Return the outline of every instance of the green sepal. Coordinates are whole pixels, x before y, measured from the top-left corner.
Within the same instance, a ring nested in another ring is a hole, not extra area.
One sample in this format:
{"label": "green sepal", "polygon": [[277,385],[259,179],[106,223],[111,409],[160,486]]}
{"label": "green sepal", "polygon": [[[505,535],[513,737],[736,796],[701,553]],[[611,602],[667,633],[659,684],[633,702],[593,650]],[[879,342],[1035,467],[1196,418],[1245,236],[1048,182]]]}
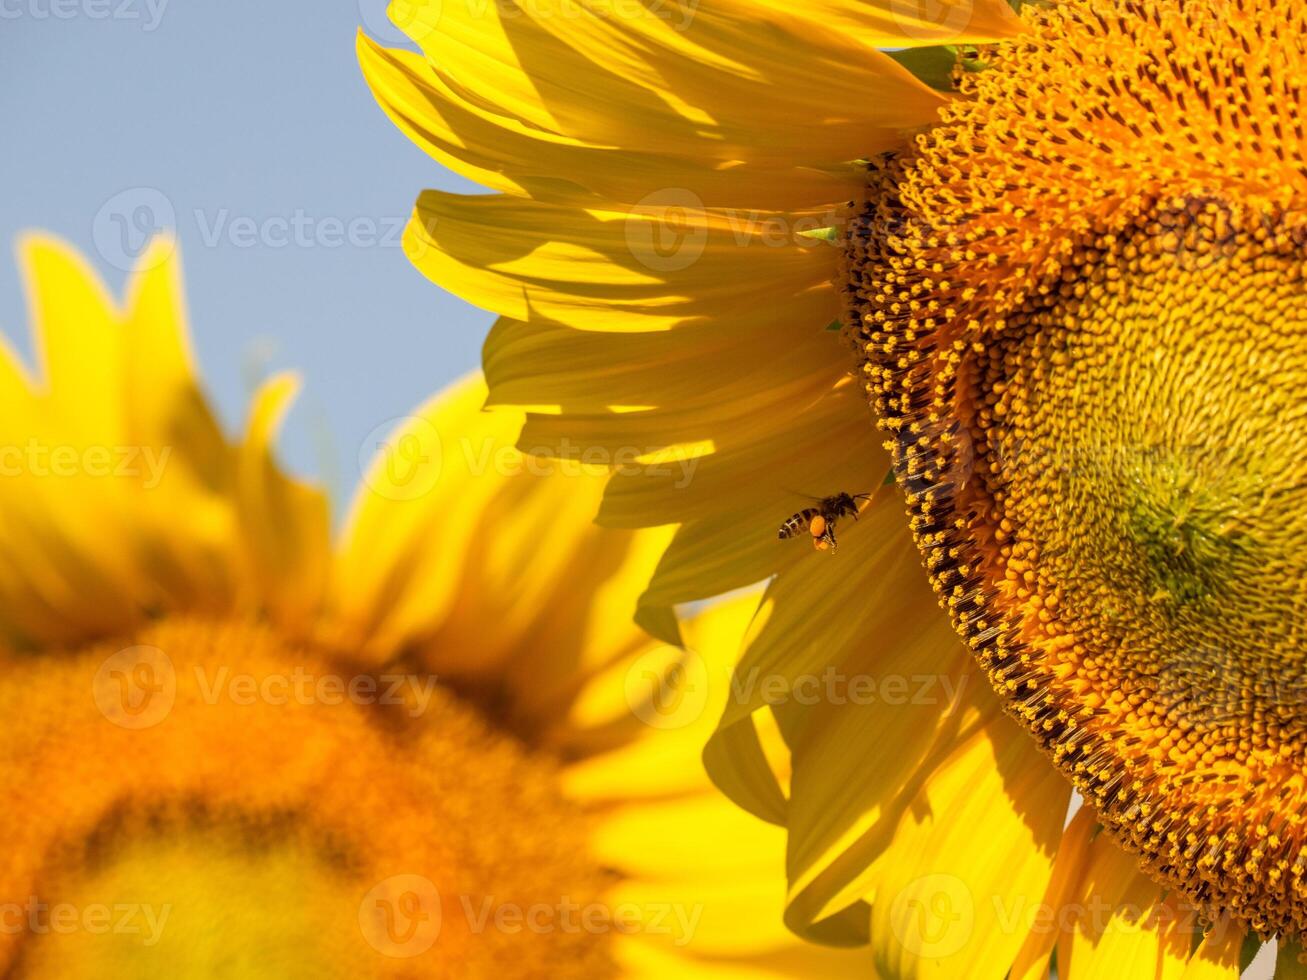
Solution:
{"label": "green sepal", "polygon": [[947,92],[957,91],[954,81],[956,69],[960,67],[964,72],[979,72],[990,68],[989,63],[978,57],[978,48],[973,45],[936,45],[883,52],[924,83],[937,90]]}
{"label": "green sepal", "polygon": [[816,229],[798,232],[801,236],[821,241],[834,242],[838,241],[840,232],[839,226],[831,226]]}
{"label": "green sepal", "polygon": [[947,45],[936,45],[883,52],[925,84],[939,91],[950,92],[954,91],[953,72],[958,63],[956,47]]}
{"label": "green sepal", "polygon": [[1239,960],[1240,974],[1244,972],[1256,957],[1264,942],[1256,932],[1250,930],[1244,939],[1241,949]]}

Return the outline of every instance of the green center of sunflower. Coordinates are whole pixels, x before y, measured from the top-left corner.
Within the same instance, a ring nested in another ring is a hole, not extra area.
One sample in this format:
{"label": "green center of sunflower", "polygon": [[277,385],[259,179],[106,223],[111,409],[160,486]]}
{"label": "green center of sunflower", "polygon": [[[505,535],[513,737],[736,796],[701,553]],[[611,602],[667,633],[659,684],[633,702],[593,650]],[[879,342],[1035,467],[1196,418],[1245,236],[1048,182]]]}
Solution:
{"label": "green center of sunflower", "polygon": [[1029,14],[1030,34],[998,49],[911,153],[873,163],[867,200],[850,222],[845,241],[849,330],[911,506],[913,529],[938,592],[1001,696],[1096,808],[1104,824],[1160,878],[1215,915],[1229,912],[1267,933],[1307,931],[1307,637],[1307,413],[1298,387],[1307,379],[1307,147],[1298,113],[1306,67],[1301,4],[1119,2],[1107,5],[1072,3]]}
{"label": "green center of sunflower", "polygon": [[21,955],[18,976],[95,980],[105,977],[130,977],[136,980],[227,977],[302,980],[339,975],[343,957],[362,972],[369,967],[366,958],[348,955],[350,944],[331,940],[333,936],[348,937],[359,929],[348,910],[329,897],[348,890],[349,879],[296,837],[268,836],[255,848],[230,827],[180,833],[161,832],[155,831],[109,844],[110,852],[85,854],[83,863],[60,884],[45,883],[60,899],[24,910],[34,936]]}
{"label": "green center of sunflower", "polygon": [[1293,379],[1307,378],[1307,298],[1301,287],[1302,259],[1232,230],[1218,242],[1212,228],[1229,219],[1222,208],[1206,203],[1076,255],[1076,275],[1014,314],[972,362],[973,411],[964,434],[974,448],[976,492],[997,532],[991,546],[976,550],[1007,604],[1057,609],[1039,638],[1057,660],[1095,690],[1142,698],[1139,708],[1122,707],[1122,721],[1186,732],[1186,750],[1222,746],[1301,751],[1307,731],[1307,655],[1297,631],[1307,620],[1307,468],[1307,420]]}

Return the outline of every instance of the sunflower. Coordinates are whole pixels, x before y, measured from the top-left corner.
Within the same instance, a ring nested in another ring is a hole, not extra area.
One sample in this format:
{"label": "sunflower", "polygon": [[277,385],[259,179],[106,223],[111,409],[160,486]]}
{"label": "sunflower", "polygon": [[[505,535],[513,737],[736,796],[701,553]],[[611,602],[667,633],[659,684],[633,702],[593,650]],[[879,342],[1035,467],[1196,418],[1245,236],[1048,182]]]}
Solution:
{"label": "sunflower", "polygon": [[[718,0],[621,3],[605,0],[414,1],[391,9],[421,52],[358,44],[364,76],[391,119],[439,161],[498,193],[420,195],[406,238],[411,261],[438,284],[501,316],[484,346],[490,403],[529,411],[519,446],[547,455],[632,453],[632,465],[615,465],[598,519],[615,527],[679,526],[641,599],[641,621],[659,632],[667,608],[769,580],[706,761],[725,792],[788,832],[786,922],[810,940],[872,945],[879,970],[898,976],[1067,976],[1175,976],[1202,935],[1195,975],[1233,975],[1261,937],[1280,936],[1282,971],[1297,968],[1292,941],[1307,927],[1307,690],[1304,686],[1304,414],[1294,393],[1307,365],[1307,169],[1303,163],[1304,7],[1234,0],[1075,0],[1010,7],[1000,0]],[[814,537],[835,558],[775,538],[792,512]],[[693,481],[674,480],[667,459],[693,460]],[[788,750],[779,761],[760,744],[776,728]],[[920,677],[921,694],[885,693]],[[1085,804],[1067,821],[1073,787]]]}
{"label": "sunflower", "polygon": [[748,610],[728,606],[685,624],[686,649],[652,641],[630,621],[636,598],[667,533],[602,531],[590,523],[604,482],[595,468],[535,465],[511,447],[519,419],[480,412],[485,383],[474,377],[425,405],[379,445],[338,546],[331,548],[325,498],[280,470],[270,448],[296,384],[274,377],[256,394],[242,438],[225,437],[200,391],[188,352],[174,244],[154,243],[119,308],[70,248],[33,236],[20,248],[34,309],[40,369],[32,378],[7,350],[0,360],[4,401],[0,693],[8,734],[0,758],[6,860],[0,873],[0,972],[9,977],[656,977],[770,978],[854,974],[856,954],[806,949],[780,925],[782,833],[745,815],[712,789],[697,755],[725,695],[700,680],[725,667]]}

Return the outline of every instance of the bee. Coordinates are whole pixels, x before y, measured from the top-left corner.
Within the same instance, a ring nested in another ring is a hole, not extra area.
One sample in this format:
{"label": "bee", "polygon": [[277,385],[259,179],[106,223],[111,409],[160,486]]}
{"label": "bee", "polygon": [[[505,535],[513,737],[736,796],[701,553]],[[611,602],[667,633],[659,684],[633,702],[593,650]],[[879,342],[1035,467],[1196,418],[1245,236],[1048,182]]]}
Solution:
{"label": "bee", "polygon": [[870,499],[871,494],[850,494],[842,492],[825,498],[813,498],[817,504],[794,514],[781,525],[778,536],[780,540],[790,539],[806,530],[811,535],[815,549],[834,553],[838,547],[835,532],[836,522],[842,517],[851,516],[856,520],[858,516],[858,501]]}

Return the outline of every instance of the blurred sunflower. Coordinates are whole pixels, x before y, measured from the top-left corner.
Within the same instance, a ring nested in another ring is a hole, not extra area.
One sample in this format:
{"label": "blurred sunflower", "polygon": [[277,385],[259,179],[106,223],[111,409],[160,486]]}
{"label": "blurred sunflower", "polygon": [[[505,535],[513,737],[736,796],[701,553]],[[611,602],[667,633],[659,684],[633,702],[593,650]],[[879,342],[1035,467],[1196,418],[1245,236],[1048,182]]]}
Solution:
{"label": "blurred sunflower", "polygon": [[[1307,372],[1303,134],[1304,6],[1231,0],[1077,0],[1012,8],[1000,0],[713,0],[622,4],[608,0],[416,1],[391,8],[422,53],[358,45],[365,77],[392,120],[439,161],[500,193],[478,196],[423,192],[406,236],[411,260],[439,285],[502,315],[484,347],[491,402],[530,410],[520,445],[564,455],[579,446],[639,453],[609,484],[599,520],[620,527],[680,524],[641,601],[641,620],[657,632],[666,607],[772,579],[735,677],[780,676],[772,691],[739,684],[706,755],[715,780],[745,807],[788,829],[788,923],[803,936],[834,943],[870,943],[885,975],[1024,977],[1058,976],[1170,977],[1183,968],[1191,937],[1095,920],[1081,900],[1101,894],[1114,909],[1190,905],[1236,928],[1210,935],[1194,969],[1235,976],[1241,931],[1295,938],[1307,925],[1307,683],[1301,679],[1307,611],[1306,432],[1295,383]],[[871,495],[835,560],[776,541],[776,525],[806,505],[797,493]],[[959,696],[870,708],[840,696],[798,704],[796,684],[827,672],[876,678],[928,676]],[[785,737],[793,780],[781,779],[757,740],[775,722]],[[1034,937],[1011,923],[1047,907],[1080,911]],[[698,475],[684,487],[657,464],[693,457]],[[908,529],[897,492],[880,488],[891,471],[909,502]],[[1073,785],[1088,804],[1064,830]]]}
{"label": "blurred sunflower", "polygon": [[805,948],[780,925],[781,832],[747,816],[713,790],[697,756],[718,708],[698,678],[737,642],[745,611],[728,606],[686,625],[695,660],[634,628],[629,612],[666,534],[598,531],[591,523],[603,479],[576,466],[537,476],[510,444],[520,418],[481,413],[485,385],[473,379],[425,405],[378,451],[338,549],[331,551],[324,497],[281,472],[269,449],[295,384],[281,376],[258,392],[243,439],[229,442],[206,405],[191,367],[172,243],[155,242],[119,309],[75,253],[48,238],[29,238],[21,250],[34,310],[40,369],[32,379],[8,351],[0,358],[3,438],[0,700],[9,734],[0,753],[6,859],[0,872],[0,972],[10,978],[349,977],[852,977],[855,956]]}

